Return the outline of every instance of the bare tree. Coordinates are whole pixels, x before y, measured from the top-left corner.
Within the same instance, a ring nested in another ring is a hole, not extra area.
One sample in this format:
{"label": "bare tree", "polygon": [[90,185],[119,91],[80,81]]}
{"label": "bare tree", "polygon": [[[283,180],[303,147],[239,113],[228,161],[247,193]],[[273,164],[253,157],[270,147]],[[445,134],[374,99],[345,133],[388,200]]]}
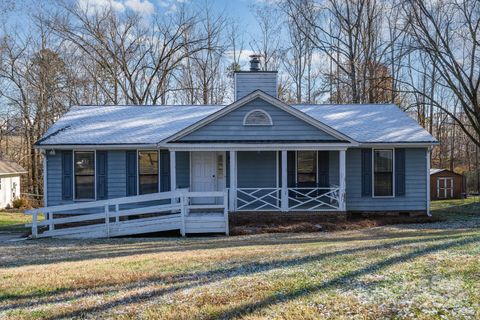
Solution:
{"label": "bare tree", "polygon": [[[423,96],[427,103],[431,104],[443,111],[454,120],[463,131],[479,147],[480,143],[478,138],[480,132],[480,3],[474,0],[429,2],[428,4],[419,0],[409,1],[406,11],[410,20],[409,29],[414,40],[412,49],[422,51],[435,66],[438,86],[448,90],[458,102],[460,108],[458,114],[454,113],[452,109],[439,101],[435,95],[415,87],[415,92]],[[460,119],[459,114],[465,115],[465,122]],[[425,77],[432,77],[430,73],[426,73]]]}
{"label": "bare tree", "polygon": [[250,43],[251,50],[255,53],[261,55],[262,61],[261,67],[263,71],[278,70],[280,63],[280,57],[282,49],[281,39],[280,35],[282,31],[282,21],[280,17],[280,11],[275,7],[267,4],[263,5],[252,6],[251,9],[253,11],[258,24],[259,32],[260,33],[251,35],[252,39]]}

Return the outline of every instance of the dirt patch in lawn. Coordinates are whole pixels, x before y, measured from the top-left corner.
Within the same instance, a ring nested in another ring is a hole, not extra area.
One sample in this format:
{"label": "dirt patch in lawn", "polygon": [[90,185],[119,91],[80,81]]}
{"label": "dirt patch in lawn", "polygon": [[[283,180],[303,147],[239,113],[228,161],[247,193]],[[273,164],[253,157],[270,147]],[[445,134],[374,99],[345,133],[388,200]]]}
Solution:
{"label": "dirt patch in lawn", "polygon": [[317,232],[322,231],[329,232],[349,230],[354,230],[368,228],[388,225],[401,224],[430,223],[443,221],[444,219],[438,217],[418,216],[386,216],[384,217],[371,217],[367,218],[357,217],[349,217],[345,220],[342,219],[338,221],[327,221],[319,223],[309,222],[295,222],[281,223],[283,222],[264,224],[253,224],[234,225],[230,227],[230,235],[245,235],[263,233],[305,232]]}

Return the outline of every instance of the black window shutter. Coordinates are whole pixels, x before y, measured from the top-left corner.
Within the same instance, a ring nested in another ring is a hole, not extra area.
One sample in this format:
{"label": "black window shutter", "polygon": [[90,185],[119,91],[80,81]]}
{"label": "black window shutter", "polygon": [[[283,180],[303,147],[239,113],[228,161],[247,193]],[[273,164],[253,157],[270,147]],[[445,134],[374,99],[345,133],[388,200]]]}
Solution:
{"label": "black window shutter", "polygon": [[73,198],[73,151],[62,151],[62,200],[72,200]]}
{"label": "black window shutter", "polygon": [[126,181],[126,190],[127,196],[132,196],[137,195],[137,152],[133,150],[131,151],[127,151],[126,154]]}
{"label": "black window shutter", "polygon": [[371,196],[372,194],[372,150],[370,149],[362,149],[361,152],[361,161],[362,189],[362,196]]}
{"label": "black window shutter", "polygon": [[396,150],[395,148],[395,195],[398,196],[404,196],[405,194],[406,188],[405,177],[405,149],[401,148],[397,148]]}
{"label": "black window shutter", "polygon": [[296,170],[295,172],[296,167],[296,163],[295,151],[287,151],[287,185],[289,188],[296,187]]}
{"label": "black window shutter", "polygon": [[170,191],[170,154],[168,150],[160,150],[160,192],[163,192]]}
{"label": "black window shutter", "polygon": [[107,156],[108,158],[107,151],[96,151],[96,184],[97,200],[103,200],[108,198],[108,192],[107,169],[108,163]]}
{"label": "black window shutter", "polygon": [[329,187],[329,151],[318,151],[318,179],[317,183],[318,187],[323,188]]}

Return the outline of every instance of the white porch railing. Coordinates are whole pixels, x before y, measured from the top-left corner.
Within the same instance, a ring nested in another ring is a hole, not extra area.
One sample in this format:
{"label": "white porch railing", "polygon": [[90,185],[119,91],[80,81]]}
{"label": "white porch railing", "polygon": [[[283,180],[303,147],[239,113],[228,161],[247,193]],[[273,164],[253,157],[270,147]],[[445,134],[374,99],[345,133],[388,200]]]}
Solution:
{"label": "white porch railing", "polygon": [[281,209],[280,205],[281,197],[281,188],[236,188],[237,193],[236,196],[237,203],[236,210],[239,211],[272,211]]}
{"label": "white porch railing", "polygon": [[[172,230],[179,229],[183,237],[188,232],[189,228],[195,232],[216,232],[220,230],[228,235],[228,191],[210,192],[190,192],[183,190],[157,193],[104,200],[47,207],[27,211],[26,214],[32,215],[32,223],[27,225],[32,228],[32,238],[54,236],[67,237],[75,234],[81,237],[87,237],[96,238]],[[223,201],[215,201],[215,204],[190,204],[192,198],[221,198]],[[193,210],[204,212],[222,211],[214,215],[210,215],[202,220],[189,214]],[[39,215],[43,213],[44,219],[39,221]]]}
{"label": "white porch railing", "polygon": [[340,187],[335,187],[331,188],[288,188],[288,196],[289,210],[294,211],[316,211],[340,210],[341,206],[340,191]]}
{"label": "white porch railing", "polygon": [[[340,188],[335,186],[330,188],[288,188],[288,203],[285,207],[286,211],[336,211],[341,210],[341,195]],[[236,201],[236,211],[271,211],[282,210],[281,201],[281,188],[237,188]]]}

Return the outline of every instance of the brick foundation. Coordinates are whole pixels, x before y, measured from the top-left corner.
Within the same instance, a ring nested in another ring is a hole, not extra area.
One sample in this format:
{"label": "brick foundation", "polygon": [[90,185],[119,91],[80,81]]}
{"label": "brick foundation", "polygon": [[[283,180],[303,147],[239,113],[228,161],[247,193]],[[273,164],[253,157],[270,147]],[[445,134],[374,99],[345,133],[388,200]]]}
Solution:
{"label": "brick foundation", "polygon": [[391,217],[427,217],[427,216],[425,211],[412,211],[364,212],[340,212],[336,211],[316,212],[303,211],[293,212],[265,211],[243,211],[241,212],[233,212],[229,213],[229,222],[230,226],[241,226],[269,224],[278,224],[282,225],[300,223],[306,222],[314,224],[329,223],[341,223],[349,220],[366,219],[379,219]]}

